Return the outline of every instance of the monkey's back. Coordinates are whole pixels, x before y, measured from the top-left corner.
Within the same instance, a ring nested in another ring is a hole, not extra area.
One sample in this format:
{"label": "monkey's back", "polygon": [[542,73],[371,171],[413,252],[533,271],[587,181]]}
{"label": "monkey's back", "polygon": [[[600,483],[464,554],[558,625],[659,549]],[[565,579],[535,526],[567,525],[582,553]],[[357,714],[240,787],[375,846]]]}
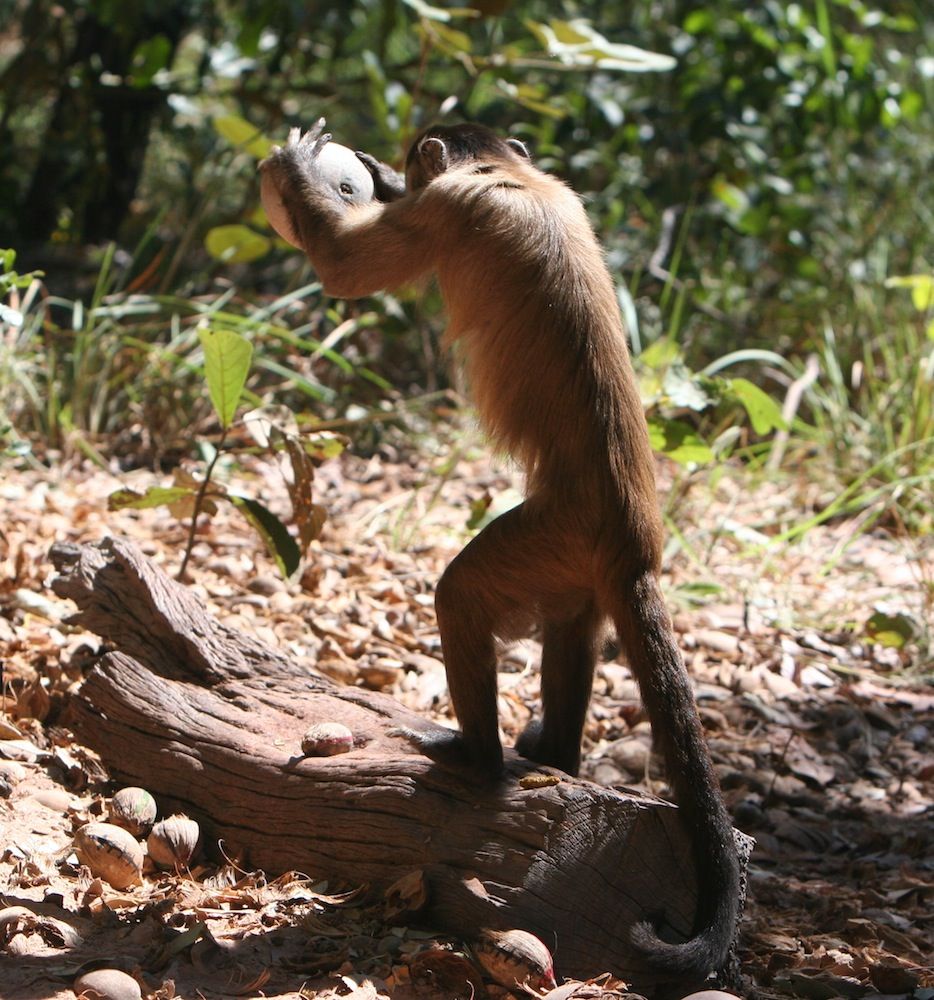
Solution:
{"label": "monkey's back", "polygon": [[[448,342],[459,342],[472,393],[482,421],[494,440],[521,462],[528,474],[530,495],[545,487],[548,494],[568,497],[598,522],[631,509],[656,510],[653,459],[614,288],[600,247],[579,199],[566,185],[530,166],[511,164],[504,168],[454,171],[438,180],[436,195],[458,207],[449,235],[458,252],[446,254],[437,274],[449,316]],[[640,531],[648,548],[656,548],[657,524]]]}

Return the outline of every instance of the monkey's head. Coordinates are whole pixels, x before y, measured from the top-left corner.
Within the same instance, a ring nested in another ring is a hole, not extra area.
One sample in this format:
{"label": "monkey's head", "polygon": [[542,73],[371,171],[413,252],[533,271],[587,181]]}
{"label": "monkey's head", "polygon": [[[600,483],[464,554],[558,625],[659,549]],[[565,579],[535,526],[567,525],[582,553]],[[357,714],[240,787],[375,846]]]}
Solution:
{"label": "monkey's head", "polygon": [[523,142],[513,138],[503,139],[490,129],[480,124],[464,123],[450,126],[437,125],[429,127],[416,138],[407,155],[405,169],[407,190],[414,191],[424,187],[433,179],[452,167],[459,166],[467,162],[489,158],[518,161],[531,159]]}

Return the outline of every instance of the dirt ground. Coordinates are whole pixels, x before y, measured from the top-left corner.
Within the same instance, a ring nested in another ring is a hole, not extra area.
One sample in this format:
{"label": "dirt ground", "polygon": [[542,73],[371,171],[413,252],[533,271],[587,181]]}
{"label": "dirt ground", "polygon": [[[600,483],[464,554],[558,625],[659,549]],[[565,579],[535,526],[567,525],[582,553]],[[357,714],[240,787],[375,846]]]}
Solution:
{"label": "dirt ground", "polygon": [[[753,997],[934,999],[934,691],[924,651],[934,593],[934,544],[883,532],[861,533],[849,522],[815,527],[792,545],[776,538],[822,501],[806,483],[768,485],[736,472],[715,485],[679,482],[666,561],[666,588],[721,782],[736,825],[757,840],[741,941],[742,994]],[[70,998],[79,974],[98,967],[125,969],[148,997],[337,997],[509,995],[472,968],[460,942],[387,920],[384,909],[352,886],[327,884],[326,873],[245,872],[206,860],[181,876],[148,870],[142,885],[117,891],[78,862],[71,848],[75,829],[103,816],[115,786],[90,750],[75,743],[65,725],[68,697],[100,651],[97,639],[66,624],[71,609],[48,590],[50,544],[124,534],[172,571],[178,564],[187,529],[166,510],[107,512],[106,496],[120,486],[140,489],[164,481],[143,470],[119,476],[76,468],[64,474],[5,471],[0,487],[0,656],[4,665],[0,729],[0,999]],[[431,598],[438,573],[466,539],[470,505],[490,493],[500,505],[517,496],[518,478],[467,449],[450,475],[418,468],[403,455],[329,460],[318,471],[315,489],[330,518],[298,581],[282,581],[260,543],[232,510],[224,510],[199,533],[189,576],[213,614],[347,683],[383,690],[427,716],[449,718]],[[584,775],[596,781],[667,792],[634,684],[622,663],[610,658],[599,668],[586,736]],[[505,650],[500,673],[500,716],[507,741],[523,727],[537,700],[537,644],[531,639]],[[273,507],[287,507],[277,471],[257,464],[239,485]],[[558,987],[555,997],[620,996],[625,988],[594,968],[591,990]]]}

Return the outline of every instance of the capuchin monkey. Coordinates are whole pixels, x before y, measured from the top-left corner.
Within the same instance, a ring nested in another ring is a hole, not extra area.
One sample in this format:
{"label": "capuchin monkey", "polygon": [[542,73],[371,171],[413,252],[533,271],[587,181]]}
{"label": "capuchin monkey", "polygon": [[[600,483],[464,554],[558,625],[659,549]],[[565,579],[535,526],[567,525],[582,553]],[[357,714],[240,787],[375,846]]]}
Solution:
{"label": "capuchin monkey", "polygon": [[633,926],[631,940],[654,967],[676,975],[704,975],[722,966],[730,948],[739,906],[739,863],[730,820],[722,799],[687,675],[659,586],[663,533],[655,486],[653,457],[615,292],[600,246],[578,198],[564,183],[534,167],[523,144],[474,124],[430,127],[416,139],[407,156],[404,179],[365,154],[357,154],[374,176],[375,199],[354,205],[315,180],[315,159],[329,138],[321,121],[302,137],[297,130],[263,162],[264,205],[276,200],[279,231],[306,252],[329,295],[357,298],[434,274],[448,313],[447,345],[458,344],[482,424],[495,442],[521,463],[527,475],[527,499],[482,530],[449,565],[437,585],[436,606],[449,691],[461,731],[445,735],[405,732],[430,758],[496,777],[504,766],[497,715],[496,640],[521,637],[539,623],[543,637],[541,668],[542,717],[524,730],[515,749],[527,759],[577,774],[581,739],[604,622],[612,621],[634,674],[693,845],[699,890],[694,937],[682,944],[663,943],[648,922]]}

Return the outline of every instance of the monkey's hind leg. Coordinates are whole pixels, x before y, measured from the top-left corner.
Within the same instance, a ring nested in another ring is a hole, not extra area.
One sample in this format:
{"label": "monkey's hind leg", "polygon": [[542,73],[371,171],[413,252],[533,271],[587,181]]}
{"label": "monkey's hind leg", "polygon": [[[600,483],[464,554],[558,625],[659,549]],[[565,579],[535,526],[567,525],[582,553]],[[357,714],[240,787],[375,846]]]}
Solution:
{"label": "monkey's hind leg", "polygon": [[567,619],[547,619],[544,626],[541,666],[541,691],[543,715],[541,721],[535,720],[526,727],[516,744],[516,750],[523,756],[538,763],[558,768],[574,776],[579,770],[581,741],[587,709],[590,701],[593,675],[597,657],[599,616],[592,600],[588,599],[582,610]]}
{"label": "monkey's hind leg", "polygon": [[436,608],[449,690],[461,732],[447,734],[405,733],[430,758],[446,764],[462,765],[493,775],[501,773],[503,760],[498,723],[496,663],[496,639],[526,634],[539,606],[552,602],[557,594],[548,592],[553,583],[562,590],[567,589],[560,579],[565,570],[547,530],[547,523],[525,503],[503,514],[473,539],[447,568],[437,587]]}

